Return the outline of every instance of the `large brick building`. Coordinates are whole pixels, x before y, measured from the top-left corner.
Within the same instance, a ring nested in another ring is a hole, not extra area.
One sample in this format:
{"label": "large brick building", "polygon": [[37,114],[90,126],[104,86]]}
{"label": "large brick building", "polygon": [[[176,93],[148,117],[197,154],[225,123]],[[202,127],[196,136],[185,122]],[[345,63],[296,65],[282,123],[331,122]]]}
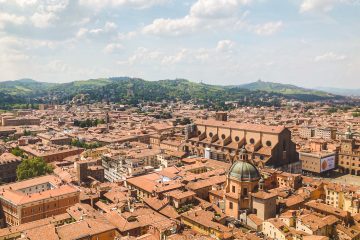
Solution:
{"label": "large brick building", "polygon": [[187,138],[186,143],[185,150],[191,154],[201,156],[205,156],[212,159],[229,162],[238,161],[240,149],[244,146],[254,162],[260,167],[267,166],[272,166],[277,167],[296,162],[298,161],[298,155],[295,144],[291,141],[291,132],[286,128],[282,126],[271,126],[256,124],[246,124],[229,121],[207,120],[197,120],[193,126],[188,126],[186,134]]}
{"label": "large brick building", "polygon": [[72,156],[80,155],[84,150],[83,148],[80,148],[69,146],[47,145],[39,144],[31,144],[33,145],[20,146],[20,149],[24,151],[25,154],[31,157],[39,157],[44,159],[47,163],[59,161],[63,161],[63,159]]}
{"label": "large brick building", "polygon": [[40,125],[40,120],[39,118],[31,117],[14,117],[6,116],[2,118],[2,126],[13,126],[30,125]]}
{"label": "large brick building", "polygon": [[80,191],[75,187],[67,184],[63,184],[61,180],[53,175],[49,175],[27,180],[6,185],[0,186],[0,201],[1,215],[3,216],[2,223],[7,226],[14,226],[33,221],[65,213],[67,208],[79,202]]}

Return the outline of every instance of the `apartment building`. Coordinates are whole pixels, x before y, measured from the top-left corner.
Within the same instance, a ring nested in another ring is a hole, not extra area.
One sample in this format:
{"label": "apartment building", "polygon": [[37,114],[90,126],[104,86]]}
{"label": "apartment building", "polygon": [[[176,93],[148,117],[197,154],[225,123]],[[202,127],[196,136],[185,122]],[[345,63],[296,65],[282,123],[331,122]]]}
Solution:
{"label": "apartment building", "polygon": [[299,134],[301,138],[307,138],[305,139],[314,138],[321,138],[327,140],[332,140],[336,139],[337,129],[332,127],[324,127],[326,128],[311,126],[304,126],[299,129]]}
{"label": "apartment building", "polygon": [[80,191],[75,187],[67,184],[63,184],[60,179],[52,175],[48,175],[1,186],[0,191],[0,205],[2,214],[4,217],[4,224],[7,226],[13,226],[65,213],[67,208],[79,202]]}

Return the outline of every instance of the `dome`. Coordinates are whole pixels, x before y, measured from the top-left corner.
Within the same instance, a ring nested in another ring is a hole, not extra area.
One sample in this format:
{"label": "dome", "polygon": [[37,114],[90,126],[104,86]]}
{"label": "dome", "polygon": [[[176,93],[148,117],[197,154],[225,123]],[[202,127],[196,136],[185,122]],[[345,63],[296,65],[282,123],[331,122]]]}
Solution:
{"label": "dome", "polygon": [[247,181],[245,182],[252,181],[256,181],[260,180],[261,176],[257,168],[252,164],[248,162],[244,161],[238,161],[234,163],[230,169],[229,173],[229,177],[234,178],[239,181]]}

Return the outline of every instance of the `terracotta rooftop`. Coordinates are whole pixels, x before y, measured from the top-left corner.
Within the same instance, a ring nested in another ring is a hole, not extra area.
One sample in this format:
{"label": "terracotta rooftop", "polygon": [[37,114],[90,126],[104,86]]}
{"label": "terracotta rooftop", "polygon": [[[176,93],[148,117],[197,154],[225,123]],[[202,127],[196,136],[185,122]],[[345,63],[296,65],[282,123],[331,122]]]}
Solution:
{"label": "terracotta rooftop", "polygon": [[250,124],[240,123],[229,121],[206,120],[205,120],[197,120],[194,124],[201,125],[205,125],[217,127],[229,128],[241,130],[253,131],[257,132],[276,133],[280,133],[286,128],[283,126],[271,126],[259,124]]}

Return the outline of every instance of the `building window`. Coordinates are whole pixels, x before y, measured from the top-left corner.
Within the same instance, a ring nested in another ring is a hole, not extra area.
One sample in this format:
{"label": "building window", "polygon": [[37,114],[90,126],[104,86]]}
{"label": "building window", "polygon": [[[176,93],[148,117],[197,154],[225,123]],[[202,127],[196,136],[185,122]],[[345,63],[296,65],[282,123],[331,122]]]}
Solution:
{"label": "building window", "polygon": [[266,145],[269,147],[271,147],[272,143],[271,141],[266,141]]}
{"label": "building window", "polygon": [[232,192],[235,193],[235,186],[232,186]]}
{"label": "building window", "polygon": [[229,202],[229,208],[232,209],[233,209],[233,203],[231,202]]}
{"label": "building window", "polygon": [[245,196],[249,195],[248,194],[247,188],[244,188],[243,191],[243,195]]}
{"label": "building window", "polygon": [[250,140],[251,145],[252,144],[256,143],[255,142],[255,141],[252,137]]}
{"label": "building window", "polygon": [[213,137],[213,133],[211,131],[209,134],[209,137]]}
{"label": "building window", "polygon": [[238,143],[240,139],[237,135],[235,138],[236,143],[237,141]]}
{"label": "building window", "polygon": [[226,138],[225,134],[222,134],[221,137],[223,140]]}

